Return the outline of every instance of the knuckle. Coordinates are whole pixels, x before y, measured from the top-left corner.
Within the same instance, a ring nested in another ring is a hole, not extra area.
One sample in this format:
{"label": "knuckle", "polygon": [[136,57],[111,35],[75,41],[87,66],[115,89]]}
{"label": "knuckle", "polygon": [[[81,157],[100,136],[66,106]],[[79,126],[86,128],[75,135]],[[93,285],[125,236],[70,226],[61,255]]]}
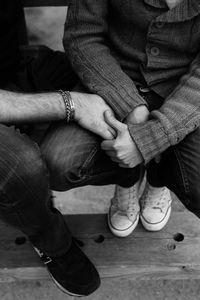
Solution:
{"label": "knuckle", "polygon": [[121,160],[122,159],[121,154],[117,152],[116,154],[116,158],[120,159]]}
{"label": "knuckle", "polygon": [[116,142],[115,142],[112,147],[114,147],[112,148],[116,151],[118,151],[118,146]]}
{"label": "knuckle", "polygon": [[128,125],[124,123],[123,122],[123,126],[122,124],[124,130],[128,128]]}

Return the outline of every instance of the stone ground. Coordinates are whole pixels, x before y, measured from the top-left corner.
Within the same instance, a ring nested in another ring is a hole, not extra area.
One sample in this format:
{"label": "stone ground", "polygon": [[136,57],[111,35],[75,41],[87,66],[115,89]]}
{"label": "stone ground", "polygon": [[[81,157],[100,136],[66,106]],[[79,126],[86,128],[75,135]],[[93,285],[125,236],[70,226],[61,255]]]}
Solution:
{"label": "stone ground", "polygon": [[[200,280],[195,280],[191,281],[181,280],[172,281],[168,280],[131,282],[131,280],[126,281],[121,279],[109,280],[107,279],[102,281],[102,285],[98,291],[85,299],[94,300],[196,300],[200,299]],[[55,49],[62,49],[62,33],[66,12],[66,8],[46,8],[44,9],[29,9],[26,11],[27,17],[27,23],[29,27],[29,34],[32,44],[45,44]],[[113,189],[112,185],[107,187],[89,187],[79,189],[65,193],[55,193],[55,197],[56,205],[65,213],[97,213],[106,212],[109,205],[109,200],[112,195]],[[57,289],[51,281],[24,282],[5,284],[1,284],[0,289],[0,300],[58,300],[73,299],[73,297],[68,297]],[[130,289],[130,283],[132,288]]]}

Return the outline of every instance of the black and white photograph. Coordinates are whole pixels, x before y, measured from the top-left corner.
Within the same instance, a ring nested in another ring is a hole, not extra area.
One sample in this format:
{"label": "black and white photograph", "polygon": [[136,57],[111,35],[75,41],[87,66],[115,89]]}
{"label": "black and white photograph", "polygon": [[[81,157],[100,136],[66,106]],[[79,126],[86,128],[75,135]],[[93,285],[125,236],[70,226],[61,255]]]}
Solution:
{"label": "black and white photograph", "polygon": [[79,298],[91,300],[200,300],[200,94],[200,0],[0,0],[0,300],[74,300]]}

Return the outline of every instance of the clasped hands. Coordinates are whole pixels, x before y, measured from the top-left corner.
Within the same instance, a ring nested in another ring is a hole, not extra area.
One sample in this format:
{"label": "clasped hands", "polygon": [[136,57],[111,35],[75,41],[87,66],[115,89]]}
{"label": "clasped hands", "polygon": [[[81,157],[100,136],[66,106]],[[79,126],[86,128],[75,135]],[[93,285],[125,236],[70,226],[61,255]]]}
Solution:
{"label": "clasped hands", "polygon": [[115,117],[113,111],[101,97],[97,95],[84,93],[76,93],[76,92],[72,94],[75,105],[75,120],[78,124],[103,138],[103,142],[101,143],[101,147],[111,159],[113,161],[119,164],[120,167],[127,168],[132,168],[141,163],[142,163],[143,159],[140,152],[137,147],[130,135],[127,124],[138,124],[147,120],[149,115],[149,111],[145,105],[138,106],[128,115],[124,123],[119,122]]}
{"label": "clasped hands", "polygon": [[111,160],[119,164],[120,167],[127,168],[132,168],[143,162],[143,159],[140,152],[137,147],[130,135],[127,123],[132,124],[138,124],[144,122],[148,119],[149,112],[146,106],[142,105],[136,108],[129,114],[125,121],[127,124],[124,123],[119,122],[110,111],[105,111],[104,115],[106,123],[110,125],[115,131],[115,137],[111,140],[105,140],[101,143],[101,147],[106,153],[106,154],[110,156]]}

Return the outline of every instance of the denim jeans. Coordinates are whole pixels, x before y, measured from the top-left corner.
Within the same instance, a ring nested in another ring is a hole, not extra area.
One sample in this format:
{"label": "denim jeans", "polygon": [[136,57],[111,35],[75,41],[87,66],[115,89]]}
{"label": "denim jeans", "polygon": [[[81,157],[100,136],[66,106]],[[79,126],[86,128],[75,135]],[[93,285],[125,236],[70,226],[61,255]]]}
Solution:
{"label": "denim jeans", "polygon": [[[108,158],[100,148],[101,139],[74,123],[68,124],[63,121],[50,124],[20,127],[0,125],[0,215],[1,219],[19,229],[29,237],[30,241],[42,251],[51,256],[57,256],[66,252],[71,242],[71,236],[63,217],[61,213],[51,205],[51,189],[59,191],[65,191],[75,187],[91,184],[100,185],[117,183],[123,186],[131,186],[139,177],[139,167],[127,170],[119,167]],[[77,83],[77,79],[71,70],[64,54],[48,50],[36,58],[28,58],[23,61],[19,70],[12,82],[2,88],[29,92],[54,90],[60,88],[69,90]]]}

